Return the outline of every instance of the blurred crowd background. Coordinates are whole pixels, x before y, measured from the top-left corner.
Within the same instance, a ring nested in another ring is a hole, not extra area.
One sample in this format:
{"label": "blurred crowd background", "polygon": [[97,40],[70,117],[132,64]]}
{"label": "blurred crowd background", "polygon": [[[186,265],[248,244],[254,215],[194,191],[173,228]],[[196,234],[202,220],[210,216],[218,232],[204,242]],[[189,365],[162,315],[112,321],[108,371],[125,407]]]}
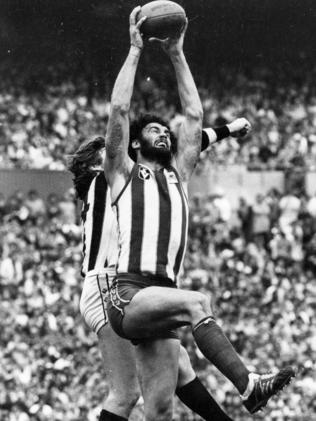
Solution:
{"label": "blurred crowd background", "polygon": [[[243,140],[233,139],[223,142],[216,149],[216,163],[221,164],[244,164],[250,169],[274,169],[281,170],[294,167],[316,170],[316,94],[315,89],[316,67],[309,67],[308,72],[303,73],[307,78],[296,83],[296,67],[283,78],[277,75],[283,75],[281,66],[272,69],[262,66],[248,75],[244,72],[234,73],[230,67],[223,68],[215,77],[210,77],[207,85],[199,87],[205,115],[204,127],[212,127],[222,125],[240,116],[246,116],[254,127],[253,132]],[[65,169],[66,157],[84,140],[98,134],[104,135],[109,111],[109,94],[88,97],[89,85],[83,78],[72,81],[64,81],[57,84],[50,84],[47,90],[31,92],[20,86],[13,86],[4,76],[3,85],[0,95],[0,168],[31,168],[57,170]],[[132,108],[132,117],[150,109],[170,120],[172,128],[176,128],[179,118],[179,113],[176,99],[167,87],[163,87],[149,76],[139,78]],[[168,73],[169,69],[165,64],[163,72]],[[306,67],[310,64],[303,62]]]}
{"label": "blurred crowd background", "polygon": [[[310,416],[315,413],[316,380],[315,376],[316,332],[315,320],[316,296],[316,198],[292,193],[283,194],[274,189],[263,195],[259,193],[252,205],[243,198],[234,210],[224,192],[218,189],[214,195],[207,197],[196,196],[192,198],[189,245],[181,281],[182,287],[210,293],[218,320],[234,345],[249,367],[262,371],[291,364],[298,368],[297,380],[278,398],[273,400],[267,412],[257,416],[257,420],[311,420]],[[0,199],[1,236],[0,289],[1,346],[0,355],[2,362],[0,396],[1,421],[58,420],[80,421],[95,420],[107,390],[107,382],[96,344],[96,336],[85,327],[78,309],[82,280],[80,276],[81,252],[81,229],[78,223],[78,207],[72,190],[62,197],[52,194],[45,200],[34,189],[25,194],[17,190],[8,200]],[[190,354],[192,362],[199,376],[236,421],[252,420],[240,406],[240,398],[230,383],[205,360],[195,346],[189,329],[183,329],[182,339]],[[176,411],[179,420],[197,420],[177,400]],[[137,409],[133,419],[140,419],[141,410]]]}
{"label": "blurred crowd background", "polygon": [[[190,20],[185,49],[200,92],[204,110],[204,126],[219,126],[241,116],[248,118],[254,129],[243,139],[230,138],[204,152],[197,170],[202,172],[211,166],[240,164],[251,170],[278,170],[290,175],[299,174],[299,182],[260,192],[254,197],[240,196],[237,204],[218,186],[209,194],[192,194],[189,243],[181,280],[181,286],[210,294],[218,320],[248,366],[264,372],[290,364],[298,368],[297,379],[284,393],[272,401],[265,412],[251,418],[242,407],[236,391],[202,356],[193,343],[191,332],[183,328],[182,337],[198,375],[235,421],[261,420],[270,421],[312,421],[316,416],[316,323],[316,194],[305,189],[304,174],[316,170],[316,63],[315,59],[316,37],[313,27],[316,11],[312,0],[305,0],[304,5],[292,0],[266,1],[197,0],[180,2],[186,9]],[[0,421],[95,421],[107,392],[107,383],[94,334],[85,326],[79,313],[81,249],[80,206],[72,189],[61,195],[59,191],[45,196],[31,186],[26,190],[12,184],[9,196],[0,192]],[[109,109],[110,93],[114,78],[128,48],[128,13],[137,4],[133,1],[33,0],[32,6],[25,0],[0,1],[0,169],[28,169],[65,170],[67,158],[85,139],[105,133]],[[152,109],[170,120],[175,132],[181,116],[171,67],[156,47],[150,47],[144,53],[136,82],[131,117]],[[199,420],[176,400],[175,420]],[[132,421],[141,421],[141,401],[131,417]]]}

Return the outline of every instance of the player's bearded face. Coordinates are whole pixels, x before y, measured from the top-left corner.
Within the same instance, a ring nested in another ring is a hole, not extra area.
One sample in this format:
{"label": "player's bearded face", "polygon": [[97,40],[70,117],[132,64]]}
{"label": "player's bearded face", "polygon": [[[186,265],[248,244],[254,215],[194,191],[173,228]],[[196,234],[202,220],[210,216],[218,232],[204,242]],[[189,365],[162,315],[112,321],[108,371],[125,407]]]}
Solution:
{"label": "player's bearded face", "polygon": [[170,149],[171,145],[169,136],[168,138],[164,135],[157,135],[159,134],[149,135],[142,133],[140,139],[140,151],[143,157],[151,161],[155,161],[164,166],[170,165],[172,157],[172,153]]}

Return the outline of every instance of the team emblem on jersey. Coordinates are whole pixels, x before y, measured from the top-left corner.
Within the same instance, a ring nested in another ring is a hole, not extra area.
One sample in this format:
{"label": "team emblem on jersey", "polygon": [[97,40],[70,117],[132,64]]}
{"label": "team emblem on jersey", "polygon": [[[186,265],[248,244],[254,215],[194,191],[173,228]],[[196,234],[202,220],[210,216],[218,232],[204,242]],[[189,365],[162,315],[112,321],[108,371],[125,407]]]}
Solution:
{"label": "team emblem on jersey", "polygon": [[169,184],[174,184],[178,183],[178,180],[176,176],[173,172],[167,172],[166,175],[167,180]]}
{"label": "team emblem on jersey", "polygon": [[144,167],[139,167],[138,177],[142,180],[148,180],[150,177],[150,173],[149,169],[148,169]]}

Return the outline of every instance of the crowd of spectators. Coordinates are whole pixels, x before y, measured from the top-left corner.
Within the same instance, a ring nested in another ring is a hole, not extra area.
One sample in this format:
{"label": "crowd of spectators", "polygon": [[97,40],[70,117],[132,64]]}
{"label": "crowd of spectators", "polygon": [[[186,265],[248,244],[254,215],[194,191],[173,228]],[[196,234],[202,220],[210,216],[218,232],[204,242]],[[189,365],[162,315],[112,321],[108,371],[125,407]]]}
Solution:
{"label": "crowd of spectators", "polygon": [[[211,196],[192,196],[189,243],[181,282],[183,287],[201,291],[211,295],[218,321],[249,367],[263,372],[290,364],[298,368],[298,377],[284,394],[270,402],[267,412],[257,415],[255,419],[269,421],[310,421],[316,412],[316,329],[315,325],[316,293],[316,198],[295,190],[282,193],[275,189],[258,195],[252,203],[242,197],[234,208],[222,189],[216,189]],[[56,193],[42,198],[35,189],[25,194],[18,190],[8,198],[0,193],[0,331],[0,421],[95,421],[108,390],[107,383],[95,337],[84,324],[79,313],[79,303],[82,281],[80,274],[81,244],[80,210],[72,190],[60,198]],[[223,165],[243,164],[252,169],[287,169],[292,167],[315,170],[316,160],[316,67],[279,69],[277,65],[268,69],[263,66],[248,73],[218,68],[215,75],[199,85],[204,110],[205,126],[218,126],[242,116],[250,120],[254,130],[244,139],[231,138],[206,151],[199,167],[201,171],[211,160]],[[0,168],[65,170],[67,157],[86,139],[105,132],[109,109],[109,92],[101,95],[88,95],[89,88],[83,79],[50,82],[44,89],[26,89],[23,83],[11,83],[3,75],[0,82]],[[239,397],[232,385],[205,360],[194,344],[190,329],[182,329],[182,340],[189,351],[193,365],[203,382],[222,404],[235,421],[247,421],[252,419],[241,406]],[[150,108],[170,120],[175,132],[179,118],[172,89],[163,88],[151,77],[139,77],[133,100],[132,117]],[[175,420],[198,420],[178,400],[175,409]],[[141,419],[142,408],[140,403],[131,417],[132,421]]]}
{"label": "crowd of spectators", "polygon": [[[182,287],[201,291],[211,295],[218,321],[248,366],[260,371],[267,371],[290,364],[298,369],[297,378],[281,395],[273,400],[266,411],[257,415],[255,419],[269,421],[310,421],[316,412],[316,329],[315,322],[316,296],[316,197],[310,197],[298,192],[282,194],[274,189],[265,194],[259,194],[252,204],[241,198],[237,207],[233,208],[224,191],[217,189],[214,195],[192,197],[188,251],[181,280]],[[27,194],[17,190],[11,197],[0,196],[0,324],[1,328],[0,345],[0,421],[95,421],[108,390],[106,375],[103,369],[95,335],[86,327],[79,313],[79,300],[82,283],[80,273],[81,257],[81,228],[79,224],[79,207],[71,190],[62,197],[51,193],[47,199],[31,189]],[[235,421],[247,421],[252,419],[241,405],[239,396],[231,384],[206,361],[194,344],[190,330],[186,328],[182,330],[182,342],[188,349],[193,365],[199,376]],[[175,420],[199,420],[177,400],[175,410]],[[141,419],[142,408],[140,403],[133,413],[131,419],[137,421]]]}
{"label": "crowd of spectators", "polygon": [[[220,144],[216,149],[216,162],[220,164],[244,164],[253,169],[284,169],[294,165],[315,169],[316,155],[316,95],[314,83],[316,70],[311,64],[305,69],[301,64],[297,67],[289,66],[286,70],[281,67],[252,69],[251,74],[233,69],[217,69],[206,83],[198,83],[204,110],[205,126],[216,126],[230,121],[239,116],[243,116],[249,119],[253,127],[252,133],[244,139],[231,139]],[[40,90],[27,90],[20,84],[7,81],[4,74],[1,85],[0,100],[0,168],[45,168],[53,170],[65,169],[66,155],[72,152],[82,140],[105,132],[109,109],[110,91],[100,94],[88,95],[91,90],[85,80],[81,78],[52,83]],[[177,100],[174,90],[167,85],[162,87],[153,77],[139,76],[133,100],[132,116],[150,108],[171,121],[172,126],[176,126],[178,116],[175,104]],[[215,151],[205,153],[205,160]]]}

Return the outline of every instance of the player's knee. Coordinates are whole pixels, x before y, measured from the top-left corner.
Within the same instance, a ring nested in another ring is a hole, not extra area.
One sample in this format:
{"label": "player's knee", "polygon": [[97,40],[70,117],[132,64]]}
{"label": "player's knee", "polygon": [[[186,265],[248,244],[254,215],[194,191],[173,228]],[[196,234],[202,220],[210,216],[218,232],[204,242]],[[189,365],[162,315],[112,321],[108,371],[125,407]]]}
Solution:
{"label": "player's knee", "polygon": [[192,299],[190,305],[190,310],[192,318],[200,320],[202,318],[207,316],[212,315],[212,311],[210,303],[210,298],[204,294],[199,292],[193,292]]}

